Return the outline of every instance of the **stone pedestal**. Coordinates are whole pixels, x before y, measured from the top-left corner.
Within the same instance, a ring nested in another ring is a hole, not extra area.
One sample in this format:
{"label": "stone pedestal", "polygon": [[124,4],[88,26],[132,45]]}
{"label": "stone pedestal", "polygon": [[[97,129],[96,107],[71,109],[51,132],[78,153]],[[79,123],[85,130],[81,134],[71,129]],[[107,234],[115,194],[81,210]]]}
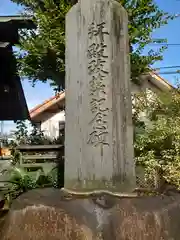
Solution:
{"label": "stone pedestal", "polygon": [[51,240],[103,240],[125,240],[129,239],[138,240],[171,240],[179,240],[180,233],[179,224],[180,198],[178,194],[173,197],[166,196],[148,197],[133,197],[119,198],[114,196],[102,194],[98,196],[84,196],[79,198],[76,194],[70,197],[58,189],[35,189],[25,193],[20,196],[14,201],[8,214],[0,218],[0,240],[40,240],[44,239]]}

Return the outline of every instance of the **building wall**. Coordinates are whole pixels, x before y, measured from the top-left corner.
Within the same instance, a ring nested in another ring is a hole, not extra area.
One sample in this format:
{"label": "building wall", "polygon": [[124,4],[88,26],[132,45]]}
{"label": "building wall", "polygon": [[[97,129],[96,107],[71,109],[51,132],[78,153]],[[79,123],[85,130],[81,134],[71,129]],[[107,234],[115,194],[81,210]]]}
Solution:
{"label": "building wall", "polygon": [[[44,113],[42,118],[45,119],[41,122],[40,126],[42,131],[44,131],[44,134],[49,137],[52,138],[57,138],[59,135],[59,124],[60,122],[64,123],[65,121],[65,113],[66,112],[62,111],[52,116],[52,114]],[[156,87],[151,82],[147,81],[143,81],[143,84],[139,85],[132,83],[131,86],[132,95],[136,93],[140,93],[140,92],[149,90],[153,92],[158,93],[160,90]],[[145,117],[145,113],[142,113],[142,116],[140,117],[144,118]]]}
{"label": "building wall", "polygon": [[64,123],[65,121],[65,113],[66,112],[62,111],[58,113],[57,113],[46,120],[41,122],[41,129],[44,133],[47,136],[53,139],[54,138],[60,137],[59,136],[59,129],[60,123]]}
{"label": "building wall", "polygon": [[[133,96],[137,93],[139,93],[144,92],[146,97],[146,100],[149,101],[154,98],[154,93],[155,95],[159,93],[159,94],[165,90],[161,90],[152,83],[149,81],[144,81],[143,84],[139,85],[132,83],[131,85],[132,97],[132,101],[134,101],[133,98]],[[136,102],[132,102],[134,103]]]}
{"label": "building wall", "polygon": [[154,92],[156,93],[160,92],[160,89],[159,89],[153,84],[149,81],[145,81],[145,79],[141,85],[134,84],[132,81],[131,86],[132,95],[134,93],[142,92],[143,91],[147,91],[145,90],[149,89]]}

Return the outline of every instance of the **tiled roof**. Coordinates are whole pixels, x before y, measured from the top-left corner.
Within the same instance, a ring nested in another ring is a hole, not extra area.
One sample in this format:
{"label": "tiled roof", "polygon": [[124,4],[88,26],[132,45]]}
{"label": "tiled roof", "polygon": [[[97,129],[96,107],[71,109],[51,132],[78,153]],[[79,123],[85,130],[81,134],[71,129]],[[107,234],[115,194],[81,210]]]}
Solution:
{"label": "tiled roof", "polygon": [[60,101],[65,100],[65,91],[63,91],[59,93],[49,99],[45,101],[41,104],[37,105],[36,107],[31,110],[30,111],[30,116],[32,120],[34,117],[48,109],[59,102],[62,102]]}
{"label": "tiled roof", "polygon": [[174,87],[167,81],[159,75],[153,71],[149,73],[150,76],[156,80],[160,82],[164,85],[169,89],[172,90],[170,89],[174,89]]}

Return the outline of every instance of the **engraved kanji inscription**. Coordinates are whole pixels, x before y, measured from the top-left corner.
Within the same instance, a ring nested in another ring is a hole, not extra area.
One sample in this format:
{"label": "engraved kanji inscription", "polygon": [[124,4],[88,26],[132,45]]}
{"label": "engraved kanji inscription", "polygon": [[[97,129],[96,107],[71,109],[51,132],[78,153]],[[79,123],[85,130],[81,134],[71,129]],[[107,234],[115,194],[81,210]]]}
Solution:
{"label": "engraved kanji inscription", "polygon": [[103,22],[98,24],[94,22],[89,25],[88,31],[88,35],[90,40],[89,42],[87,54],[88,62],[88,73],[91,78],[90,83],[89,81],[90,110],[93,116],[89,123],[92,129],[89,136],[87,143],[92,145],[96,147],[100,145],[100,146],[109,145],[108,140],[108,121],[107,121],[109,110],[107,107],[105,107],[107,99],[106,87],[105,80],[108,76],[109,72],[106,68],[106,64],[108,57],[106,51],[107,46],[105,43],[104,35],[109,35],[105,28],[105,23]]}
{"label": "engraved kanji inscription", "polygon": [[92,43],[88,48],[87,56],[89,60],[88,69],[88,73],[91,74],[96,73],[100,71],[101,71],[101,69],[105,71],[103,68],[104,68],[104,63],[106,63],[106,58],[107,60],[108,56],[106,56],[104,52],[106,47],[108,47],[103,43]]}
{"label": "engraved kanji inscription", "polygon": [[100,35],[98,36],[108,35],[109,35],[109,34],[105,28],[105,22],[104,22],[97,24],[94,22],[93,22],[89,25],[88,30],[88,35],[91,40],[93,37]]}

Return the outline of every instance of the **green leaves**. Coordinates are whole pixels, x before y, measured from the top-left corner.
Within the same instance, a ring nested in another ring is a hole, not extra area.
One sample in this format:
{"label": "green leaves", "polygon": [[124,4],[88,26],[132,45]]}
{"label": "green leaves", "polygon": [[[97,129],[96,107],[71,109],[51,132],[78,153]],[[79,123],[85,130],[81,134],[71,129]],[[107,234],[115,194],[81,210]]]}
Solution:
{"label": "green leaves", "polygon": [[[48,144],[52,144],[53,140],[44,135],[43,131],[42,131],[36,126],[31,123],[26,121],[17,121],[16,124],[16,131],[14,132],[16,139],[16,146],[17,144],[19,145],[28,144],[33,145]],[[14,159],[16,155],[17,159],[19,154],[16,150],[13,155],[14,155]],[[31,127],[28,132],[28,123],[29,123],[29,127]]]}
{"label": "green leaves", "polygon": [[57,5],[51,0],[47,0],[43,1],[39,4],[34,0],[30,1],[17,1],[17,3],[23,4],[27,7],[33,11],[35,23],[38,25],[38,29],[30,32],[25,31],[21,32],[21,38],[20,47],[23,51],[18,55],[19,63],[19,70],[22,76],[28,76],[34,84],[38,80],[45,81],[49,80],[53,80],[52,85],[59,86],[64,88],[65,50],[65,15],[68,11],[70,7],[65,1],[58,1],[61,2]]}
{"label": "green leaves", "polygon": [[29,190],[37,188],[50,187],[57,187],[57,167],[52,170],[46,173],[45,172],[41,170],[36,172],[36,176],[34,177],[29,173],[25,171],[20,167],[17,167],[13,165],[11,165],[8,167],[0,172],[0,185],[1,183],[0,190],[1,191],[0,198],[0,202],[4,201],[6,198],[6,207],[9,208],[13,199],[17,197],[20,194]]}
{"label": "green leaves", "polygon": [[[71,7],[67,0],[62,0],[58,2],[53,0],[43,0],[39,1],[35,0],[11,0],[14,2],[22,5],[27,9],[26,14],[33,13],[35,24],[36,22],[39,28],[35,31],[27,31],[21,32],[21,37],[20,48],[22,52],[18,54],[19,66],[19,70],[22,76],[26,76],[31,79],[33,84],[38,80],[44,81],[51,80],[52,85],[64,88],[65,68],[65,16]],[[162,53],[165,49],[161,48],[156,51],[152,50],[146,55],[142,54],[144,49],[149,43],[155,42],[152,38],[152,32],[156,29],[166,24],[170,20],[176,17],[162,11],[153,0],[118,0],[124,6],[128,13],[129,19],[129,35],[130,43],[133,48],[133,50],[130,55],[131,59],[131,78],[135,83],[139,82],[139,77],[140,75],[149,71],[149,66],[155,62],[162,59]],[[163,38],[155,41],[166,42]]]}
{"label": "green leaves", "polygon": [[178,89],[171,92],[162,94],[158,98],[155,94],[153,99],[147,103],[145,108],[140,108],[146,111],[146,117],[150,119],[150,124],[145,126],[145,130],[140,132],[136,131],[135,138],[135,154],[137,163],[145,166],[146,172],[148,176],[153,178],[154,169],[160,169],[163,174],[163,178],[167,181],[176,186],[180,188],[180,173],[179,175],[180,167],[180,98],[179,91]]}

